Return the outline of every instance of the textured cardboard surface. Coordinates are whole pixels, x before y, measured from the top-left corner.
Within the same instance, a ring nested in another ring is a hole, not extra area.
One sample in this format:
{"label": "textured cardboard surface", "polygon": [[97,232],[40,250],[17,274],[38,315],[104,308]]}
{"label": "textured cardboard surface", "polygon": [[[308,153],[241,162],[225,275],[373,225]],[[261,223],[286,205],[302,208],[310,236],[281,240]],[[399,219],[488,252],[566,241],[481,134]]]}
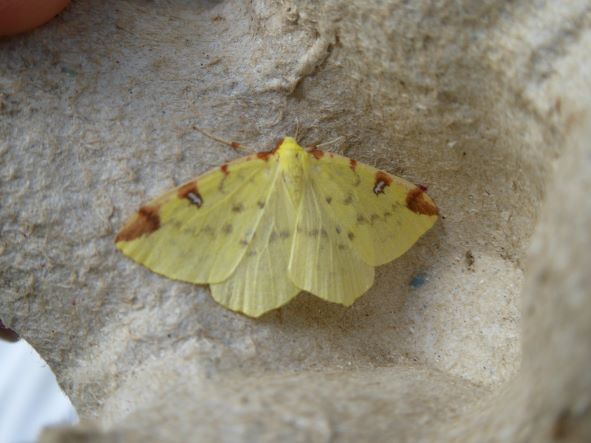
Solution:
{"label": "textured cardboard surface", "polygon": [[[385,440],[544,441],[559,437],[576,441],[589,431],[589,310],[589,226],[591,211],[584,189],[589,189],[589,79],[590,15],[588,2],[390,2],[379,6],[366,2],[187,2],[79,2],[47,26],[30,34],[0,42],[1,276],[0,314],[3,321],[23,335],[47,360],[88,426],[73,431],[61,430],[46,434],[45,439],[74,438],[180,441],[197,436],[204,440],[366,441]],[[378,269],[375,286],[348,310],[304,294],[280,310],[255,321],[224,310],[211,299],[206,288],[177,283],[151,273],[115,252],[112,238],[123,221],[145,200],[237,155],[192,131],[193,123],[257,149],[267,149],[280,136],[297,132],[305,144],[346,137],[332,149],[427,186],[445,218],[402,258]],[[410,283],[419,275],[426,280],[419,288]]]}

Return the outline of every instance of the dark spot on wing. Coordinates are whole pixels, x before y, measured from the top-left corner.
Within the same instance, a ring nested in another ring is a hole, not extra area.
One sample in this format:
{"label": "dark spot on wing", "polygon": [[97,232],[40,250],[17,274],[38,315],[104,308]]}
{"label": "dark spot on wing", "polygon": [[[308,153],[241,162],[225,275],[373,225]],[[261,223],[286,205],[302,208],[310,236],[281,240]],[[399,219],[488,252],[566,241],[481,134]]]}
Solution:
{"label": "dark spot on wing", "polygon": [[258,202],[257,200],[257,205],[259,209],[263,209],[265,205],[265,202],[261,200],[259,200]]}
{"label": "dark spot on wing", "polygon": [[367,219],[361,214],[357,214],[357,216],[356,220],[358,224],[363,224],[367,222]]}
{"label": "dark spot on wing", "polygon": [[239,213],[243,211],[244,209],[244,207],[242,203],[237,203],[239,204],[234,204],[232,207],[232,212]]}
{"label": "dark spot on wing", "polygon": [[160,228],[159,206],[144,206],[139,209],[137,214],[128,222],[118,234],[116,238],[116,243],[122,241],[130,241],[145,235],[148,235]]}
{"label": "dark spot on wing", "polygon": [[317,160],[321,159],[324,155],[324,151],[321,150],[315,147],[311,147],[307,152],[309,153]]}
{"label": "dark spot on wing", "polygon": [[248,246],[248,244],[249,244],[247,240],[241,239],[243,240],[240,240],[239,244],[242,246]]}
{"label": "dark spot on wing", "polygon": [[337,234],[340,234],[341,232],[341,228],[338,226],[337,225],[335,229]]}
{"label": "dark spot on wing", "polygon": [[269,239],[269,243],[272,243],[276,241],[278,236],[277,232],[276,231],[272,231],[270,236]]}
{"label": "dark spot on wing", "polygon": [[416,213],[424,215],[433,216],[438,214],[438,209],[430,200],[425,193],[427,187],[420,185],[409,191],[406,198],[406,204],[407,208]]}
{"label": "dark spot on wing", "polygon": [[201,232],[208,235],[212,237],[215,235],[215,229],[210,225],[206,225],[199,231]]}
{"label": "dark spot on wing", "polygon": [[227,164],[224,164],[220,166],[221,173],[222,172],[225,176],[229,175],[228,166]]}
{"label": "dark spot on wing", "polygon": [[370,217],[370,223],[372,224],[380,218],[378,214],[374,213],[372,213]]}
{"label": "dark spot on wing", "polygon": [[280,233],[280,237],[281,239],[285,239],[289,238],[290,234],[289,231],[285,230],[282,230]]}
{"label": "dark spot on wing", "polygon": [[222,232],[227,235],[231,234],[233,229],[233,227],[231,224],[227,223],[222,227]]}
{"label": "dark spot on wing", "polygon": [[203,205],[203,199],[199,192],[198,193],[196,182],[190,182],[178,188],[177,193],[178,198],[184,198],[188,200],[193,204],[199,208]]}
{"label": "dark spot on wing", "polygon": [[357,165],[357,161],[353,159],[350,159],[350,167],[354,172],[355,170]]}
{"label": "dark spot on wing", "polygon": [[349,194],[343,202],[345,205],[349,205],[353,202],[353,198],[352,194]]}
{"label": "dark spot on wing", "polygon": [[203,202],[201,195],[198,193],[189,192],[186,197],[190,202],[199,208],[202,206]]}
{"label": "dark spot on wing", "polygon": [[349,231],[347,235],[348,235],[349,240],[353,240],[355,237],[354,233],[350,231]]}
{"label": "dark spot on wing", "polygon": [[326,198],[326,202],[329,204],[331,204],[332,200],[332,197],[328,196]]}
{"label": "dark spot on wing", "polygon": [[343,250],[347,249],[347,246],[341,243],[338,244],[338,248],[339,250]]}
{"label": "dark spot on wing", "polygon": [[392,180],[392,178],[386,173],[382,171],[378,171],[375,176],[375,182],[373,190],[373,192],[377,195],[381,193],[384,193],[385,188],[391,184]]}

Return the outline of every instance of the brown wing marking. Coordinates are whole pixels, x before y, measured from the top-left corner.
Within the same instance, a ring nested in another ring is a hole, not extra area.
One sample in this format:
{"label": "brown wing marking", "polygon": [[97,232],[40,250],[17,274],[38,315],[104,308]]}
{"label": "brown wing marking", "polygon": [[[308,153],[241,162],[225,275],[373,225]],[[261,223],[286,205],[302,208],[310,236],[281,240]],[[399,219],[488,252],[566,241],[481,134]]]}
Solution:
{"label": "brown wing marking", "polygon": [[142,236],[150,234],[160,228],[159,206],[142,206],[134,218],[118,233],[115,241],[117,243],[121,241],[131,241]]}
{"label": "brown wing marking", "polygon": [[190,182],[178,188],[177,192],[178,198],[185,198],[200,209],[203,204],[203,198],[198,191],[196,182]]}
{"label": "brown wing marking", "polygon": [[283,142],[285,138],[280,138],[277,142],[273,150],[269,151],[265,151],[256,153],[256,157],[259,159],[266,161],[273,155],[275,154]]}
{"label": "brown wing marking", "polygon": [[274,151],[262,151],[264,152],[259,152],[256,154],[257,158],[266,161],[268,161],[271,156],[274,155]]}
{"label": "brown wing marking", "polygon": [[431,216],[438,215],[438,209],[432,202],[425,198],[425,191],[427,190],[425,186],[419,185],[413,189],[408,192],[406,199],[406,204],[407,208],[416,213]]}
{"label": "brown wing marking", "polygon": [[317,160],[321,159],[324,155],[324,151],[321,150],[315,147],[313,147],[307,150],[308,154],[309,153]]}
{"label": "brown wing marking", "polygon": [[385,187],[389,186],[392,182],[392,178],[386,173],[382,171],[378,171],[375,175],[375,182],[373,192],[377,195],[384,192]]}

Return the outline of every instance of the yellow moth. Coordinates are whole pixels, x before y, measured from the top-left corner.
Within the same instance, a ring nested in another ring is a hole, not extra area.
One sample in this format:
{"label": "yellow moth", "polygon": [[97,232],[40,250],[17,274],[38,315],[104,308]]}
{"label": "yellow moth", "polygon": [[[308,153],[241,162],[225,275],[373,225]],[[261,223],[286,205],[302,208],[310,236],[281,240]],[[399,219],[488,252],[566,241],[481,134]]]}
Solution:
{"label": "yellow moth", "polygon": [[303,149],[292,137],[284,137],[273,150],[250,155],[222,165],[166,193],[142,206],[116,236],[116,246],[125,254],[153,271],[173,279],[199,284],[209,284],[213,298],[227,308],[255,317],[283,305],[303,290],[329,301],[349,306],[373,285],[375,267],[394,260],[411,247],[437,220],[438,209],[422,187],[351,159],[315,148]]}

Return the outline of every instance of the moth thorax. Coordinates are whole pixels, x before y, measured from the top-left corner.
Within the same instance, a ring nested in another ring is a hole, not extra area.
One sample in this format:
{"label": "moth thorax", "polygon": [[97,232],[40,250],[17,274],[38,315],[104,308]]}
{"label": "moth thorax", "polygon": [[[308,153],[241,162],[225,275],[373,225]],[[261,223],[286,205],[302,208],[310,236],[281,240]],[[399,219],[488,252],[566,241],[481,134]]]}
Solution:
{"label": "moth thorax", "polygon": [[305,150],[291,137],[285,137],[280,145],[278,149],[279,165],[282,177],[289,195],[294,205],[298,206],[302,197],[308,165],[308,156]]}
{"label": "moth thorax", "polygon": [[302,190],[304,189],[305,171],[304,163],[306,159],[304,155],[298,153],[298,155],[294,152],[283,152],[281,158],[280,156],[281,161],[280,165],[282,178],[284,182],[289,195],[294,205],[298,206],[302,196]]}

